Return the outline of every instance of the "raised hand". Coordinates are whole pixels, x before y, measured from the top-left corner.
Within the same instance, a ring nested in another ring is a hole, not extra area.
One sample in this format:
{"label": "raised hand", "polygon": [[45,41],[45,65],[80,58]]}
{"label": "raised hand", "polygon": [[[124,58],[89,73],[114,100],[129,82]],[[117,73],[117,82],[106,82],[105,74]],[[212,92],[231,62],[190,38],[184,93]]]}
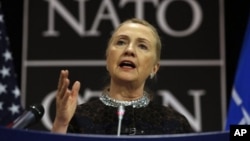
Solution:
{"label": "raised hand", "polygon": [[76,109],[77,103],[78,94],[80,89],[80,82],[78,81],[74,82],[72,89],[69,89],[70,81],[68,77],[69,75],[69,71],[67,70],[62,70],[60,74],[57,91],[56,98],[56,116],[53,124],[52,131],[53,132],[62,133],[66,133],[68,126],[69,123]]}

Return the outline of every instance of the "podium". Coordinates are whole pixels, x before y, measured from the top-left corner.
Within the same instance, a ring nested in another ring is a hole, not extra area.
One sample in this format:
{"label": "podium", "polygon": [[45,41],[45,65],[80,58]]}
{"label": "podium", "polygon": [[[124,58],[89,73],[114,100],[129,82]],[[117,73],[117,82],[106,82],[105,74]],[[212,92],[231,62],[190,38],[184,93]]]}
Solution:
{"label": "podium", "polygon": [[223,131],[215,132],[211,132],[193,133],[185,134],[163,135],[140,135],[136,136],[122,135],[118,137],[119,136],[111,135],[96,135],[74,134],[57,134],[49,132],[43,131],[28,130],[12,129],[7,128],[3,127],[0,127],[0,140],[3,141],[153,141],[186,141],[229,141],[229,132],[221,132]]}

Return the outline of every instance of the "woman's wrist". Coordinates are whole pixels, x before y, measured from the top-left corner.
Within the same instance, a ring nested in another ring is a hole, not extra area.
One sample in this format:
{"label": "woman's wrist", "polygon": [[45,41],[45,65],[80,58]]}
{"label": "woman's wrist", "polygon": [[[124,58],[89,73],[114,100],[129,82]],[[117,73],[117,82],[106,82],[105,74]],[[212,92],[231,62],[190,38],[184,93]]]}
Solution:
{"label": "woman's wrist", "polygon": [[58,133],[66,133],[67,132],[68,124],[63,123],[58,121],[59,120],[55,120],[53,124],[51,132]]}

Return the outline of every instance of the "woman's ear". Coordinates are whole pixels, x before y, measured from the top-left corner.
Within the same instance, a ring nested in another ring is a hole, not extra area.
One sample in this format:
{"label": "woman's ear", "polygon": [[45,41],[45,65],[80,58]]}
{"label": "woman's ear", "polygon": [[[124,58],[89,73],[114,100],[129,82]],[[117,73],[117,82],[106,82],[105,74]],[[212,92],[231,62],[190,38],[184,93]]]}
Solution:
{"label": "woman's ear", "polygon": [[160,66],[159,63],[156,63],[153,68],[152,72],[150,74],[150,79],[153,79],[159,69]]}
{"label": "woman's ear", "polygon": [[154,75],[158,72],[160,65],[159,63],[156,63],[153,68],[152,72]]}
{"label": "woman's ear", "polygon": [[107,62],[107,58],[106,60],[106,69],[109,73],[108,63]]}

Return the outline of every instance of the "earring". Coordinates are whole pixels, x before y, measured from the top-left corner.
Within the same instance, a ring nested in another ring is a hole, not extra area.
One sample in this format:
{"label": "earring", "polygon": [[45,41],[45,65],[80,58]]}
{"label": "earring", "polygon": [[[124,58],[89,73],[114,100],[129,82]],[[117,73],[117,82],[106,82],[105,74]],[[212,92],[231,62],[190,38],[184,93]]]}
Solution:
{"label": "earring", "polygon": [[151,73],[150,75],[150,79],[153,79],[154,77],[154,73]]}

